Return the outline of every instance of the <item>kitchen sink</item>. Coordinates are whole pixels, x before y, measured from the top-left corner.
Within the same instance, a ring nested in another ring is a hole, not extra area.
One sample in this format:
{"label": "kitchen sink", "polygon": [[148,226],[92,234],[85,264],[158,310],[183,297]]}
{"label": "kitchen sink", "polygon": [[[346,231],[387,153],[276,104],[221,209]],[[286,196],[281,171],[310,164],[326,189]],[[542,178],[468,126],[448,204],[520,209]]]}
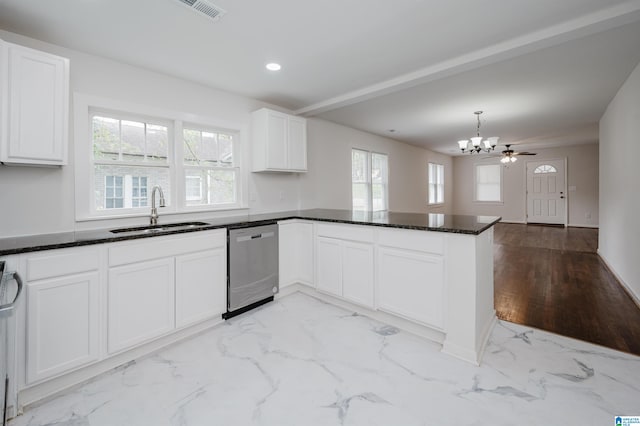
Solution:
{"label": "kitchen sink", "polygon": [[111,233],[116,234],[149,234],[183,230],[197,228],[210,225],[208,223],[202,222],[184,222],[182,223],[175,223],[160,225],[152,225],[136,227],[121,228],[110,230]]}

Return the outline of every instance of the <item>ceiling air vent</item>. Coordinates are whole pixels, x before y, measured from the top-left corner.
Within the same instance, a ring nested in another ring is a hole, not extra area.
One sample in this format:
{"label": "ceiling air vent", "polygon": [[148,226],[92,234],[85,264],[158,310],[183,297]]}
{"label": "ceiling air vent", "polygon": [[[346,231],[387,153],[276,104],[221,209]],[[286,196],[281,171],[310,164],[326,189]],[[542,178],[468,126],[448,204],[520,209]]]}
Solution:
{"label": "ceiling air vent", "polygon": [[177,0],[182,4],[186,6],[191,10],[199,14],[207,17],[213,20],[216,20],[222,17],[226,12],[225,10],[207,1],[203,0]]}

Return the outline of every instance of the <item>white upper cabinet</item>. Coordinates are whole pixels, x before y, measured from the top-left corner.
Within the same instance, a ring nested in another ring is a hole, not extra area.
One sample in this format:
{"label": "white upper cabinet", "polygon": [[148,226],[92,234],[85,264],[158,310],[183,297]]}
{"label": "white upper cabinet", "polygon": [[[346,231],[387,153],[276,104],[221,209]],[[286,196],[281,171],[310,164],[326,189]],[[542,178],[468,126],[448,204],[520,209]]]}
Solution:
{"label": "white upper cabinet", "polygon": [[307,172],[307,150],[306,119],[264,108],[252,113],[253,172],[268,171],[299,172]]}
{"label": "white upper cabinet", "polygon": [[1,52],[0,59],[0,162],[9,164],[40,165],[67,165],[69,90],[69,60],[61,57],[10,43],[0,41]]}

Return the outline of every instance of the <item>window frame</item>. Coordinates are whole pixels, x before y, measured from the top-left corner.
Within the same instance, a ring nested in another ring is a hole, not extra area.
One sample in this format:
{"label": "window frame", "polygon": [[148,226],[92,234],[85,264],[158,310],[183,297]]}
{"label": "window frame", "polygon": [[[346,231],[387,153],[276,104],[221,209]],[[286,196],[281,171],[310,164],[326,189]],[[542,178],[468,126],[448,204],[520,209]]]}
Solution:
{"label": "window frame", "polygon": [[[428,167],[427,172],[428,176],[427,183],[428,187],[427,188],[427,204],[431,206],[437,206],[445,204],[445,180],[444,165],[439,163],[428,162]],[[436,175],[441,176],[442,182],[440,183],[436,182],[432,183],[431,180],[432,174],[431,169],[436,168]],[[435,189],[440,188],[440,190],[435,192],[435,199],[433,202],[431,201],[432,189],[432,184]],[[439,194],[442,197],[438,197]],[[440,171],[441,173],[437,172]]]}
{"label": "window frame", "polygon": [[[169,190],[163,187],[166,197],[170,191],[170,203],[159,212],[163,215],[167,215],[198,212],[216,212],[230,210],[244,210],[248,208],[246,171],[244,165],[243,135],[247,133],[247,123],[217,121],[190,113],[170,110],[79,93],[74,93],[74,147],[75,169],[75,220],[79,222],[120,218],[148,216],[151,208],[149,200],[148,206],[133,208],[123,208],[98,210],[94,199],[95,195],[93,191],[95,179],[93,152],[92,117],[96,115],[104,115],[122,120],[136,120],[154,124],[168,125],[168,142],[167,163]],[[234,166],[237,170],[235,177],[236,201],[232,204],[198,205],[187,206],[184,170],[182,163],[183,155],[182,131],[186,122],[189,129],[198,126],[207,131],[215,131],[234,135],[233,148]],[[143,164],[139,162],[121,162],[117,165],[150,167],[159,164],[152,162]],[[152,188],[148,188],[147,198],[151,198],[149,192]]]}
{"label": "window frame", "polygon": [[[372,212],[388,211],[389,207],[389,154],[375,151],[371,151],[359,148],[352,147],[350,154],[351,154],[351,188],[352,210]],[[383,188],[383,209],[377,210],[373,210],[373,188],[374,184],[373,180],[373,156],[375,155],[384,156],[386,160],[386,173],[382,180],[381,184]],[[365,176],[366,178],[364,182],[354,181],[353,178],[353,154],[355,150],[366,155],[366,160],[365,164],[366,168]],[[353,199],[354,201],[353,186],[355,183],[364,184],[366,189],[366,206],[364,210],[354,208]]]}
{"label": "window frame", "polygon": [[[165,212],[173,212],[177,211],[175,204],[175,181],[172,177],[172,164],[175,154],[173,149],[175,145],[174,130],[175,123],[165,118],[151,116],[137,112],[125,112],[108,108],[89,106],[87,113],[88,138],[87,143],[90,152],[85,160],[89,165],[89,190],[95,186],[96,176],[96,165],[113,166],[124,168],[131,168],[131,173],[123,175],[123,191],[126,191],[126,176],[132,176],[141,177],[136,172],[142,168],[163,169],[168,170],[168,176],[170,188],[170,192],[164,187],[168,201]],[[139,161],[129,161],[101,159],[94,159],[93,152],[92,121],[94,116],[102,116],[123,121],[135,121],[153,125],[163,126],[167,128],[167,158],[166,163]],[[137,207],[126,207],[127,196],[123,194],[123,208],[111,208],[97,209],[93,196],[89,195],[89,216],[99,218],[108,217],[131,216],[145,215],[151,207],[150,205]],[[171,192],[171,198],[167,195]]]}
{"label": "window frame", "polygon": [[[481,204],[501,205],[504,204],[504,182],[503,169],[502,165],[490,164],[483,164],[475,163],[474,166],[474,173],[473,177],[474,187],[474,203]],[[499,171],[500,182],[499,183],[500,187],[499,190],[500,196],[500,200],[478,200],[478,169],[481,167],[497,167]]]}

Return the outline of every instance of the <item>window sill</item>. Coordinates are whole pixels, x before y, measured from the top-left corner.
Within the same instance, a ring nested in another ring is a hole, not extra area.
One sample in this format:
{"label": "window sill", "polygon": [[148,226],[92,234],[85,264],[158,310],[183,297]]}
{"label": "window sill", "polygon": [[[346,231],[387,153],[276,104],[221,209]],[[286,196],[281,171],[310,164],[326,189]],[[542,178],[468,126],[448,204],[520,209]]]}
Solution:
{"label": "window sill", "polygon": [[[173,210],[165,211],[161,208],[158,209],[159,216],[163,217],[185,215],[200,215],[207,214],[211,216],[219,216],[218,213],[236,212],[240,212],[244,214],[248,212],[249,208],[241,206],[236,205],[222,208],[209,208],[200,206],[179,211]],[[151,206],[142,211],[130,212],[118,214],[108,214],[89,216],[76,218],[76,223],[103,221],[140,218],[150,216]]]}
{"label": "window sill", "polygon": [[504,202],[502,201],[475,201],[474,199],[473,203],[477,205],[504,205]]}

